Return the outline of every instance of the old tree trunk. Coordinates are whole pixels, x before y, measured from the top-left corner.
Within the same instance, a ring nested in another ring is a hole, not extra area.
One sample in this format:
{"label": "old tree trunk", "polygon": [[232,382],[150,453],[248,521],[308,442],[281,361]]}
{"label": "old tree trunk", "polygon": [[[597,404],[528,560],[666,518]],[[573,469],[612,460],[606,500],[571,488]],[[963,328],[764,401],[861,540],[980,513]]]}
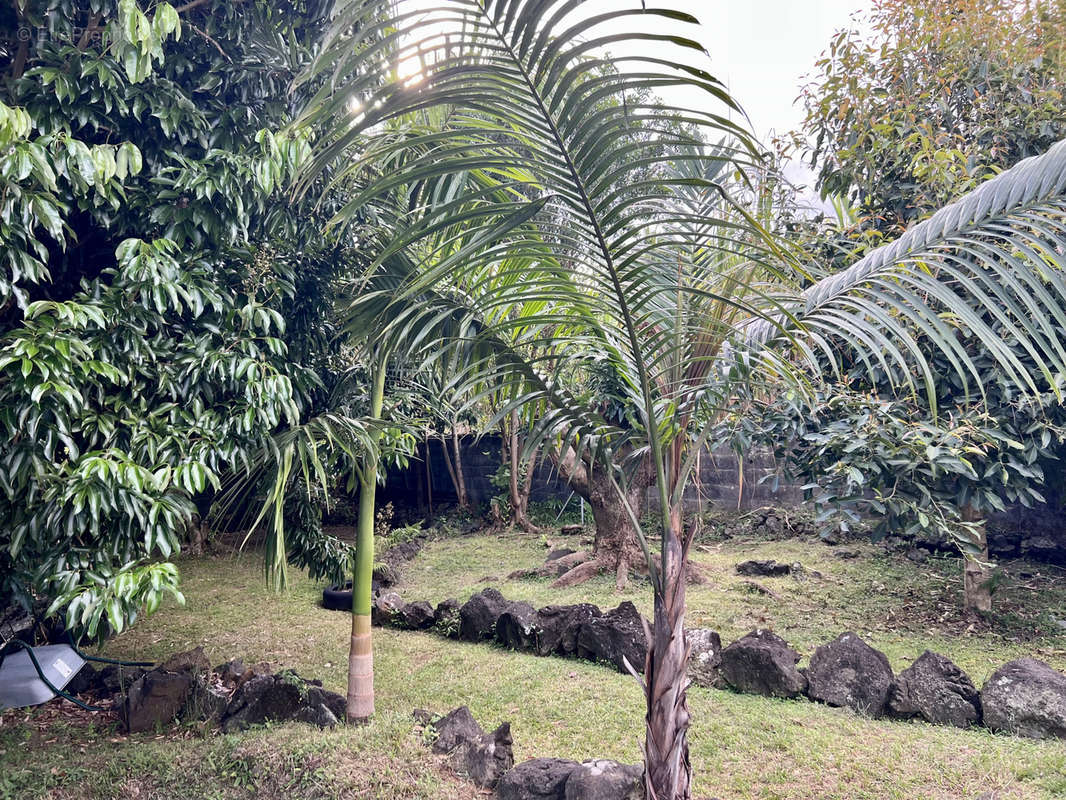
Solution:
{"label": "old tree trunk", "polygon": [[[572,449],[560,456],[556,454],[553,459],[560,474],[572,489],[590,505],[595,526],[593,549],[591,553],[581,553],[568,556],[571,568],[555,581],[554,587],[574,586],[604,571],[614,571],[619,588],[625,585],[630,569],[646,570],[646,560],[638,541],[636,529],[607,472],[601,467],[577,456]],[[647,490],[653,481],[654,473],[650,461],[646,459],[630,477],[626,492],[628,502],[638,520],[642,512]]]}

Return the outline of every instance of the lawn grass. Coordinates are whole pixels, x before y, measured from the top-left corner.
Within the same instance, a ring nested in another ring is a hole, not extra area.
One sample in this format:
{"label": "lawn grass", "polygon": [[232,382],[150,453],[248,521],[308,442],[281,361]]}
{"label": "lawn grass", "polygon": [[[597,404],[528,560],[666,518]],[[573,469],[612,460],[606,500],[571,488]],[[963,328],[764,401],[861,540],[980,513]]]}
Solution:
{"label": "lawn grass", "polygon": [[[409,715],[415,707],[442,712],[466,703],[486,728],[511,720],[517,760],[541,756],[639,761],[642,718],[641,692],[632,678],[594,664],[508,652],[496,647],[453,642],[422,633],[375,629],[378,715],[369,727],[322,732],[296,723],[222,737],[190,726],[175,735],[127,735],[53,720],[55,705],[0,715],[0,798],[472,798],[484,795],[448,773],[420,742]],[[709,544],[696,555],[709,581],[690,590],[690,625],[712,625],[729,641],[756,625],[771,626],[806,654],[844,629],[854,629],[887,653],[898,670],[928,646],[952,657],[980,683],[995,666],[1018,655],[1035,653],[1059,669],[1066,669],[1066,639],[1041,633],[1050,612],[1066,612],[1061,579],[1045,567],[1010,563],[1008,575],[1028,572],[1031,578],[1009,578],[1000,599],[1008,614],[989,625],[972,627],[951,609],[956,591],[953,560],[917,566],[867,545],[847,545],[865,552],[860,559],[842,560],[820,543],[750,541]],[[689,693],[695,797],[859,800],[976,798],[991,791],[998,798],[1066,798],[1066,742],[1042,742],[922,724],[872,720],[805,701],[780,701],[694,687]],[[274,595],[264,585],[259,557],[244,555],[180,560],[188,605],[168,607],[105,645],[108,655],[159,658],[202,643],[216,662],[238,656],[290,667],[343,692],[350,618],[317,607],[321,586],[296,573],[286,594]],[[647,583],[635,579],[623,594],[614,592],[613,577],[559,592],[543,581],[504,579],[510,571],[543,561],[545,547],[539,536],[478,536],[433,541],[408,568],[402,592],[407,600],[467,596],[492,582],[508,596],[534,603],[589,601],[608,607],[628,598],[647,611],[650,599]],[[822,580],[760,579],[779,599],[749,593],[731,569],[746,557],[796,561],[823,574]]]}

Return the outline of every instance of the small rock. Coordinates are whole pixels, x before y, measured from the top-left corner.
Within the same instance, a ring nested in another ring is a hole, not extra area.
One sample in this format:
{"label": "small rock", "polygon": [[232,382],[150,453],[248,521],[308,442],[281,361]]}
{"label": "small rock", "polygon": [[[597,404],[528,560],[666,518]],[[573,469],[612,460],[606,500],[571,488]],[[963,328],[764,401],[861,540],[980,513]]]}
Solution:
{"label": "small rock", "polygon": [[399,594],[393,591],[384,592],[374,599],[371,611],[372,623],[379,626],[388,626],[400,619],[405,604]]}
{"label": "small rock", "polygon": [[345,718],[347,709],[347,702],[345,697],[337,693],[326,690],[320,687],[311,686],[307,689],[306,698],[306,703],[312,706],[316,706],[320,705],[324,706],[339,720]]}
{"label": "small rock", "polygon": [[400,579],[400,571],[396,566],[390,563],[381,563],[374,567],[372,574],[372,581],[380,587],[385,588],[391,587],[397,584]]}
{"label": "small rock", "polygon": [[917,548],[911,548],[906,552],[905,557],[912,562],[919,564],[923,564],[927,562],[929,557],[926,552]]}
{"label": "small rock", "polygon": [[429,711],[425,709],[416,709],[412,712],[412,716],[418,726],[419,725],[425,727],[430,725],[434,718],[434,715]]}
{"label": "small rock", "polygon": [[65,690],[69,693],[75,695],[90,693],[94,691],[97,685],[98,677],[97,670],[93,667],[91,663],[86,662],[66,685]]}
{"label": "small rock", "polygon": [[892,715],[904,718],[918,716],[932,723],[965,728],[979,723],[981,706],[979,694],[967,675],[949,659],[927,650],[912,665],[900,673],[890,695],[889,710]]}
{"label": "small rock", "polygon": [[304,706],[297,713],[295,717],[296,720],[304,723],[311,724],[323,729],[336,727],[339,721],[336,715],[325,704],[317,704],[313,706]]}
{"label": "small rock", "polygon": [[132,684],[148,672],[142,668],[108,664],[101,668],[95,675],[93,689],[99,694],[121,694],[128,691]]}
{"label": "small rock", "polygon": [[537,758],[517,765],[503,775],[496,788],[496,796],[498,800],[565,800],[566,783],[575,770],[580,766],[577,762],[559,758]]}
{"label": "small rock", "polygon": [[772,590],[755,581],[750,580],[746,580],[741,583],[748,591],[770,597],[776,600],[780,599],[779,595]]}
{"label": "small rock", "polygon": [[722,651],[719,673],[728,684],[738,691],[777,697],[797,697],[807,688],[807,678],[795,667],[800,655],[782,639],[770,631],[758,629],[732,643]]}
{"label": "small rock", "polygon": [[218,675],[220,680],[225,684],[231,686],[236,684],[244,674],[246,670],[244,663],[242,659],[235,659],[218,666],[214,670]]}
{"label": "small rock", "polygon": [[722,680],[719,670],[722,660],[722,648],[720,636],[716,631],[709,629],[694,629],[685,631],[686,640],[690,649],[687,671],[687,675],[694,685],[705,687],[720,687]]}
{"label": "small rock", "polygon": [[816,649],[806,673],[809,684],[808,696],[833,706],[846,707],[875,718],[883,716],[894,681],[892,669],[884,654],[872,648],[853,633],[847,631],[832,642]]}
{"label": "small rock", "polygon": [[642,766],[626,765],[610,760],[586,761],[574,769],[565,783],[564,800],[644,800],[644,787],[643,783],[644,771]]}
{"label": "small rock", "polygon": [[981,691],[984,723],[988,728],[1037,739],[1060,738],[1066,739],[1066,676],[1040,661],[1029,657],[1010,662],[997,670],[985,683]]}
{"label": "small rock", "polygon": [[787,575],[792,571],[790,565],[786,564],[781,564],[773,560],[751,560],[739,563],[735,567],[737,575],[752,577],[774,577]]}

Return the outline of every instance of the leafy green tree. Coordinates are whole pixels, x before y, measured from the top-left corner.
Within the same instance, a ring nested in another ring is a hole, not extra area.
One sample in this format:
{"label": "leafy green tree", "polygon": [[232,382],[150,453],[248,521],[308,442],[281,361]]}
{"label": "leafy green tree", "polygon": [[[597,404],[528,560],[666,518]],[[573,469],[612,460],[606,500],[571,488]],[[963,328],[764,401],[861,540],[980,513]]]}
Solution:
{"label": "leafy green tree", "polygon": [[[336,217],[337,225],[402,195],[392,238],[368,270],[373,277],[387,271],[390,255],[406,256],[409,268],[388,273],[392,291],[378,303],[379,335],[387,341],[419,339],[447,346],[441,320],[470,319],[478,324],[472,340],[491,353],[498,382],[514,387],[513,407],[539,405],[534,443],[553,441],[608,463],[621,501],[625,503],[626,452],[646,453],[653,466],[660,501],[658,557],[653,559],[646,534],[634,520],[648,562],[655,611],[642,683],[647,700],[646,781],[649,796],[672,800],[689,797],[684,622],[689,536],[681,522],[683,492],[699,451],[731,394],[741,383],[784,379],[801,389],[840,337],[867,358],[899,364],[908,383],[920,387],[936,383],[912,331],[920,328],[966,377],[973,374],[943,316],[978,339],[1022,388],[1033,392],[1051,382],[1014,364],[972,306],[985,306],[954,281],[996,280],[1010,293],[1018,280],[1043,286],[1041,316],[1007,311],[1012,329],[1040,361],[1062,371],[1056,344],[1045,336],[1039,320],[1066,304],[1061,277],[1054,268],[1066,234],[1060,215],[1066,174],[1066,145],[997,178],[858,264],[799,295],[793,290],[794,266],[746,208],[703,202],[723,192],[721,183],[703,177],[716,161],[743,170],[754,157],[750,137],[719,112],[736,106],[718,82],[693,62],[700,48],[690,37],[649,32],[648,17],[693,23],[685,13],[635,6],[586,19],[566,0],[491,0],[444,3],[440,18],[427,18],[416,2],[353,2],[341,11],[320,65],[334,80],[315,97],[307,118],[331,123],[304,178],[306,183],[335,168],[361,190]],[[612,362],[641,423],[624,430],[573,396],[529,353],[550,353],[550,359],[586,358],[591,349]],[[669,112],[654,104],[628,102],[629,91],[679,84],[703,90],[707,107]],[[940,277],[962,238],[994,231],[1002,236],[996,259],[958,258],[949,280]],[[651,161],[692,164],[694,176],[677,171],[646,181],[628,180]],[[600,52],[625,42],[625,72],[590,77],[603,61]],[[398,76],[397,54],[422,53],[426,69],[416,76]],[[633,119],[662,124],[663,134],[652,144],[633,135]],[[602,110],[592,101],[600,94],[628,97],[623,105]],[[387,126],[410,126],[434,113],[432,127],[403,135]],[[1031,257],[1005,257],[1029,237]],[[734,268],[737,251],[761,269]],[[369,147],[353,146],[374,129],[382,132]],[[476,171],[494,185],[458,179]],[[678,114],[694,130],[676,131]],[[458,249],[448,231],[462,231]],[[1040,226],[1017,221],[1029,214]],[[725,137],[722,148],[704,144]]]}
{"label": "leafy green tree", "polygon": [[[5,434],[0,456],[4,474],[0,504],[0,590],[28,602],[32,595],[54,598],[72,625],[93,635],[106,626],[119,631],[143,608],[153,610],[167,591],[176,592],[177,572],[166,562],[207,509],[222,477],[261,448],[272,430],[299,422],[330,391],[329,349],[318,345],[332,334],[321,306],[329,278],[346,260],[336,254],[345,242],[322,242],[313,212],[293,205],[285,188],[309,148],[304,135],[279,135],[301,98],[284,90],[311,58],[321,33],[325,8],[321,3],[189,3],[176,8],[162,1],[143,8],[131,0],[60,3],[33,0],[0,8],[0,28],[12,49],[0,51],[0,232],[5,244],[0,280],[0,414]],[[316,317],[303,305],[319,303]]]}
{"label": "leafy green tree", "polygon": [[1046,149],[1066,135],[1066,100],[1062,88],[1066,73],[1066,10],[1058,0],[1018,3],[1013,0],[876,0],[868,15],[869,29],[843,29],[834,36],[802,94],[807,112],[801,131],[813,145],[808,153],[822,196],[844,195],[858,203],[864,226],[893,236],[995,173]]}

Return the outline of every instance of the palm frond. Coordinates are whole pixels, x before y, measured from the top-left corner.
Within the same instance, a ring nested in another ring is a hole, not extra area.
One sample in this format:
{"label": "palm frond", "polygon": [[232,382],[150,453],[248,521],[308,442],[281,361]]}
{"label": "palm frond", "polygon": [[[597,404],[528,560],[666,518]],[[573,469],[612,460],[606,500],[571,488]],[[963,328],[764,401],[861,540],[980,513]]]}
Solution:
{"label": "palm frond", "polygon": [[789,309],[789,317],[753,322],[747,334],[749,344],[771,344],[785,329],[801,330],[821,353],[839,353],[842,343],[861,358],[884,365],[890,360],[911,366],[904,379],[925,384],[931,408],[937,408],[934,387],[938,377],[931,372],[925,350],[934,347],[942,351],[963,380],[972,379],[979,391],[983,381],[967,351],[968,344],[986,349],[1013,383],[1034,396],[1049,390],[1061,401],[1066,355],[1062,340],[1066,323],[1066,143],[1061,141],[1044,154],[1022,161],[910,229],[897,240],[870,252],[849,268],[814,283]]}
{"label": "palm frond", "polygon": [[[725,281],[709,267],[719,251],[769,263],[773,246],[730,195],[724,175],[751,171],[759,152],[748,132],[728,118],[740,110],[722,86],[704,67],[705,54],[689,34],[647,34],[648,18],[695,31],[695,18],[671,9],[633,6],[586,18],[573,0],[442,0],[429,10],[422,2],[358,0],[342,7],[319,67],[331,80],[312,106],[307,119],[331,122],[331,133],[320,142],[305,178],[307,185],[342,161],[335,178],[359,188],[333,223],[348,224],[366,209],[403,198],[407,212],[369,271],[402,251],[413,266],[404,282],[390,287],[391,329],[424,336],[426,298],[444,286],[479,320],[481,336],[528,355],[527,345],[538,344],[545,360],[572,357],[590,350],[610,354],[644,417],[644,429],[652,439],[675,436],[677,425],[654,420],[660,404],[677,409],[700,389],[690,379],[707,371],[719,344],[735,331],[736,320],[780,310],[773,295],[743,292],[753,274],[737,268]],[[697,109],[665,107],[648,92],[678,84],[698,88],[707,100]],[[584,436],[594,423],[581,415],[566,418],[557,408],[543,417],[566,436]],[[405,81],[396,77],[397,65],[417,52],[427,67]],[[543,375],[513,396],[527,400],[552,386]],[[607,63],[604,53],[613,46],[640,54]],[[524,359],[496,357],[495,368],[509,371]],[[729,311],[709,318],[700,307],[715,303]],[[700,193],[714,194],[716,203],[690,201]],[[707,336],[707,319],[713,318],[716,332]]]}

